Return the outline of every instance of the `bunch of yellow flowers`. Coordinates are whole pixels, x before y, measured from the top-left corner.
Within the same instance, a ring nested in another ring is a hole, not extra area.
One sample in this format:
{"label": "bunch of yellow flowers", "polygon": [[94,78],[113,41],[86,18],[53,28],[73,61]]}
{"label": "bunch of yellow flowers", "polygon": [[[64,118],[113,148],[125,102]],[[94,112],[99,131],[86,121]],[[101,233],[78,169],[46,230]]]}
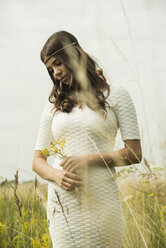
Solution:
{"label": "bunch of yellow flowers", "polygon": [[42,150],[42,153],[47,156],[56,156],[58,158],[62,159],[66,157],[66,155],[64,153],[63,149],[65,145],[66,141],[65,139],[60,139],[62,140],[57,139],[59,140],[56,140],[52,143],[51,141],[50,148],[48,149],[46,148]]}

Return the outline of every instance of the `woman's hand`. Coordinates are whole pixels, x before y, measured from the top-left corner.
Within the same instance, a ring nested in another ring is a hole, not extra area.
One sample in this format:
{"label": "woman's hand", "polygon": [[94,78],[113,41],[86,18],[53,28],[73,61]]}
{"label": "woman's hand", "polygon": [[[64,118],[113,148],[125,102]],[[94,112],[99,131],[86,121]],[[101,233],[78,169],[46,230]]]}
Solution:
{"label": "woman's hand", "polygon": [[83,156],[69,156],[67,157],[61,161],[60,166],[64,168],[63,169],[69,172],[76,172],[76,170],[81,168],[83,164],[84,162],[85,164],[85,158],[84,160]]}
{"label": "woman's hand", "polygon": [[56,175],[56,180],[55,180],[58,185],[65,190],[70,191],[74,190],[75,188],[76,187],[81,186],[83,184],[81,180],[81,176],[78,175],[74,173],[67,171],[66,171],[62,169],[63,170],[58,170],[58,173]]}

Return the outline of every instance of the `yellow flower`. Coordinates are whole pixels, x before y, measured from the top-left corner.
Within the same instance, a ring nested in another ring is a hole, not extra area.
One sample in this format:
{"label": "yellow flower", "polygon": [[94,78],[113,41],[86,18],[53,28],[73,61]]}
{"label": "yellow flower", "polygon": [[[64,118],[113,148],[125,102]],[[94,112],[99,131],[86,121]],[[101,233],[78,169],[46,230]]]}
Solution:
{"label": "yellow flower", "polygon": [[64,139],[58,140],[60,139],[56,140],[53,142],[51,142],[50,147],[49,149],[45,148],[46,149],[42,150],[42,153],[47,156],[52,156],[50,155],[57,156],[58,158],[62,158],[66,157],[64,153],[63,152],[63,148],[65,144],[66,140]]}
{"label": "yellow flower", "polygon": [[63,148],[66,142],[65,138],[64,140],[63,138],[60,142],[60,147]]}
{"label": "yellow flower", "polygon": [[4,225],[1,221],[0,223],[0,228],[3,228],[1,227],[5,228],[5,223]]}
{"label": "yellow flower", "polygon": [[52,144],[54,147],[57,143],[57,142],[56,139]]}
{"label": "yellow flower", "polygon": [[50,147],[50,151],[57,153],[55,152],[57,152],[57,148],[55,147]]}
{"label": "yellow flower", "polygon": [[32,247],[35,248],[40,248],[41,247],[41,243],[40,240],[36,239],[38,240],[34,240],[33,238],[32,243]]}
{"label": "yellow flower", "polygon": [[152,193],[148,195],[152,196],[150,197],[154,197],[154,193]]}
{"label": "yellow flower", "polygon": [[48,152],[47,148],[46,148],[42,150],[42,153],[47,156],[49,156],[49,152]]}

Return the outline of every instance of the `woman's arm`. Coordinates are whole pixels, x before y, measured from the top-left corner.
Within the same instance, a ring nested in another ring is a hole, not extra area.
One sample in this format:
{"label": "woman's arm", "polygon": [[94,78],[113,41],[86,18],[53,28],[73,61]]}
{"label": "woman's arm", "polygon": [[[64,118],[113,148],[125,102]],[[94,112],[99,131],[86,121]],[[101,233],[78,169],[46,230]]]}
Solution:
{"label": "woman's arm", "polygon": [[57,169],[54,168],[50,166],[47,162],[47,156],[45,156],[41,151],[37,151],[37,149],[34,153],[34,156],[32,166],[33,171],[34,171],[41,177],[46,180],[48,180],[55,181],[56,179]]}
{"label": "woman's arm", "polygon": [[126,140],[125,142],[124,140],[125,147],[121,149],[116,151],[100,153],[92,154],[88,154],[81,156],[72,156],[68,157],[61,161],[60,166],[62,166],[64,170],[68,171],[73,172],[78,168],[87,164],[90,166],[94,165],[97,166],[107,166],[112,167],[125,166],[133,164],[140,163],[142,158],[142,154],[140,140]]}
{"label": "woman's arm", "polygon": [[59,170],[50,166],[47,162],[47,156],[43,155],[41,151],[37,151],[37,149],[34,154],[33,165],[32,163],[32,168],[38,175],[44,179],[56,182],[60,187],[66,190],[72,190],[76,187],[74,186],[78,186],[82,185],[81,178],[80,176],[74,173],[63,170]]}
{"label": "woman's arm", "polygon": [[76,187],[74,186],[79,186],[82,184],[80,176],[79,176],[74,173],[68,172],[64,170],[59,170],[52,167],[47,163],[47,158],[48,157],[43,154],[42,155],[42,150],[46,148],[49,149],[50,145],[50,143],[54,141],[54,137],[53,137],[51,129],[52,125],[52,118],[53,118],[51,110],[52,110],[52,106],[53,105],[48,102],[45,107],[41,116],[40,121],[37,139],[35,147],[34,157],[32,165],[32,169],[41,177],[44,179],[56,182],[60,187],[66,190],[72,190]]}
{"label": "woman's arm", "polygon": [[124,143],[125,147],[119,150],[110,152],[106,152],[99,154],[91,154],[87,155],[87,158],[89,162],[89,164],[94,164],[96,163],[102,165],[106,164],[110,167],[114,167],[125,166],[129,165],[134,164],[140,163],[142,158],[142,152],[141,147],[140,140],[126,140]]}

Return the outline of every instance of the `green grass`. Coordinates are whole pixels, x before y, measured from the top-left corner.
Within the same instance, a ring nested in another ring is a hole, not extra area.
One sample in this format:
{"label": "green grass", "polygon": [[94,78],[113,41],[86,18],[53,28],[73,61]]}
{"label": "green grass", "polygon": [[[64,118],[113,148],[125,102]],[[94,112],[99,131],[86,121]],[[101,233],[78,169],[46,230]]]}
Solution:
{"label": "green grass", "polygon": [[[118,177],[118,183],[125,197],[121,194],[122,205],[126,221],[125,237],[124,238],[123,248],[140,248],[144,247],[153,248],[160,248],[166,247],[166,181],[164,177],[152,172],[152,171],[141,176],[138,180],[132,179],[132,171],[125,169]],[[47,184],[41,184],[36,180],[32,182],[24,183],[19,184],[17,172],[13,183],[6,182],[1,184],[0,191],[0,248],[12,248],[17,247],[24,248],[52,248],[51,241],[48,230],[48,226],[46,218]],[[135,221],[132,215],[134,215]]]}
{"label": "green grass", "polygon": [[48,226],[46,218],[46,207],[47,187],[46,185],[42,185],[34,181],[34,182],[18,184],[13,183],[11,184],[7,182],[0,188],[0,248],[12,248],[16,247],[23,248],[23,247],[28,248],[46,248],[52,247],[50,238],[48,230]]}

